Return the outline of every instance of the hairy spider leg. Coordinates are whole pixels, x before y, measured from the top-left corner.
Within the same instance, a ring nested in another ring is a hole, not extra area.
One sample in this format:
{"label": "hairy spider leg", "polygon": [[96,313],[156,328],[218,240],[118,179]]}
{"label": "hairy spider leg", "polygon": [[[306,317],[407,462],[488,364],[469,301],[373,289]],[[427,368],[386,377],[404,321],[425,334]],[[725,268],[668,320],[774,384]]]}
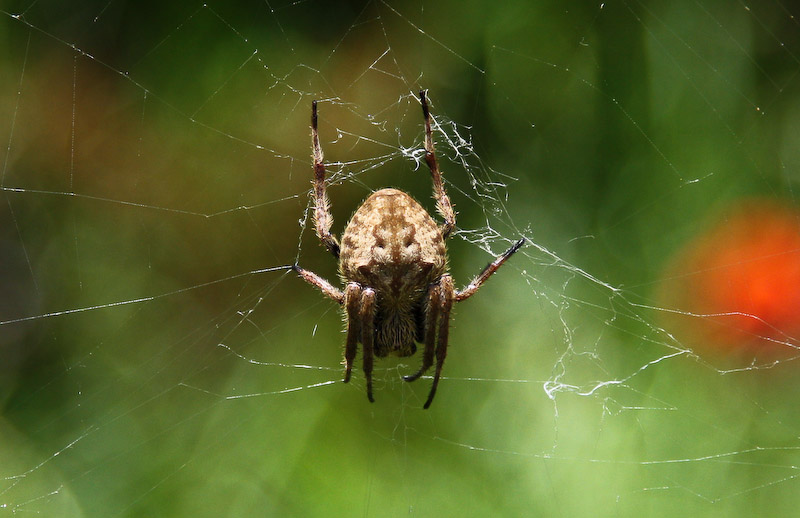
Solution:
{"label": "hairy spider leg", "polygon": [[441,174],[435,152],[431,126],[431,118],[425,90],[420,90],[419,95],[423,111],[425,126],[425,140],[426,162],[430,170],[432,178],[437,210],[444,220],[441,230],[442,236],[445,241],[451,233],[455,226],[455,213],[449,198],[444,188]]}
{"label": "hairy spider leg", "polygon": [[367,386],[367,396],[370,402],[374,402],[372,383],[372,377],[374,353],[375,320],[376,302],[376,292],[371,288],[367,287],[362,290],[359,313],[363,350],[363,368],[365,375]]}
{"label": "hairy spider leg", "polygon": [[292,269],[298,273],[301,278],[310,284],[316,287],[324,294],[341,305],[344,303],[344,295],[341,290],[338,289],[332,285],[325,279],[311,271],[304,269],[297,265],[293,265]]}
{"label": "hairy spider leg", "polygon": [[455,301],[460,302],[472,296],[483,284],[487,279],[499,269],[508,258],[521,248],[525,241],[525,238],[521,238],[502,254],[484,268],[482,272],[477,276],[462,290],[455,293]]}
{"label": "hairy spider leg", "polygon": [[429,408],[436,393],[437,388],[447,351],[449,332],[449,323],[450,313],[454,299],[454,288],[452,278],[448,273],[441,277],[440,286],[441,293],[440,308],[441,317],[439,321],[438,340],[436,348],[436,367],[433,382],[427,400],[423,406],[424,410]]}
{"label": "hairy spider leg", "polygon": [[439,317],[440,303],[440,294],[441,288],[439,282],[430,286],[428,291],[426,309],[426,316],[424,332],[424,339],[425,345],[422,364],[419,370],[412,375],[404,376],[404,380],[410,382],[417,380],[422,374],[430,368],[433,363],[436,341],[437,321]]}
{"label": "hairy spider leg", "polygon": [[323,153],[319,142],[318,129],[317,103],[315,99],[312,103],[312,143],[314,167],[314,189],[313,193],[314,201],[314,218],[316,234],[328,251],[338,259],[340,252],[340,246],[338,240],[330,231],[333,221],[330,211],[330,203],[326,191],[325,179],[326,169],[323,160]]}
{"label": "hairy spider leg", "polygon": [[355,358],[357,350],[357,346],[361,332],[360,326],[359,309],[360,301],[362,293],[362,288],[358,283],[352,282],[347,285],[344,295],[344,305],[346,309],[347,317],[347,326],[345,352],[345,376],[343,382],[346,383],[350,381],[353,362]]}

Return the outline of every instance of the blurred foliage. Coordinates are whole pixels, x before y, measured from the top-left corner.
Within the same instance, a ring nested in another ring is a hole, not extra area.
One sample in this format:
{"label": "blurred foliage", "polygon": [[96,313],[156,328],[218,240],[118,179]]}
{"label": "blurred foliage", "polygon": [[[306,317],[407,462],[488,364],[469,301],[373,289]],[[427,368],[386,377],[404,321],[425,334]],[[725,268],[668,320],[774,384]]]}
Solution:
{"label": "blurred foliage", "polygon": [[[675,273],[672,257],[750,196],[794,206],[798,155],[800,31],[787,6],[745,7],[724,2],[391,2],[69,2],[4,0],[0,5],[0,130],[4,205],[0,252],[0,511],[53,516],[443,515],[569,516],[790,515],[799,503],[794,483],[799,422],[791,396],[797,389],[796,363],[784,358],[771,368],[722,371],[669,315],[692,310],[691,302],[662,297],[666,280],[704,275],[697,267]],[[336,307],[287,271],[296,260],[333,281],[337,265],[317,243],[308,216],[310,100],[320,99],[320,132],[329,167],[336,232],[369,191],[389,184],[407,190],[432,209],[427,171],[408,156],[422,144],[418,89],[427,88],[442,131],[435,137],[462,231],[450,244],[452,273],[461,285],[521,233],[533,241],[473,298],[456,309],[445,376],[432,409],[421,410],[430,380],[402,383],[420,358],[380,361],[374,405],[367,402],[360,374],[348,386],[341,383],[342,320]]]}

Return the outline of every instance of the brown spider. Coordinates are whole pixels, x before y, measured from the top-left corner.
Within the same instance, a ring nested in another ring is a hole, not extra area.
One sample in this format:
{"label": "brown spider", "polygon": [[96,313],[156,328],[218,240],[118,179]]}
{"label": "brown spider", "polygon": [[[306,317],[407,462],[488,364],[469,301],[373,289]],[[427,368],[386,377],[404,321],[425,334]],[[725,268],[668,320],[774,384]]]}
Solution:
{"label": "brown spider", "polygon": [[413,382],[432,366],[435,354],[437,367],[424,409],[430,406],[435,395],[448,345],[449,320],[452,304],[469,298],[525,241],[520,239],[492,262],[462,291],[456,290],[448,270],[445,240],[455,227],[455,213],[443,186],[432,139],[430,117],[425,91],[419,92],[424,117],[426,162],[431,172],[437,211],[445,221],[440,227],[419,203],[401,190],[385,188],[371,194],[355,212],[345,229],[341,244],[331,232],[332,221],[325,183],[325,167],[317,129],[317,103],[313,100],[311,129],[314,166],[314,217],[316,233],[322,243],[339,261],[339,273],[345,288],[343,292],[318,275],[295,265],[294,269],[306,281],[343,306],[346,319],[345,372],[344,382],[349,382],[358,342],[363,345],[363,364],[369,401],[374,402],[372,391],[373,356],[383,357],[389,354],[405,357],[415,354],[416,342],[425,343],[422,365],[416,373],[403,378]]}

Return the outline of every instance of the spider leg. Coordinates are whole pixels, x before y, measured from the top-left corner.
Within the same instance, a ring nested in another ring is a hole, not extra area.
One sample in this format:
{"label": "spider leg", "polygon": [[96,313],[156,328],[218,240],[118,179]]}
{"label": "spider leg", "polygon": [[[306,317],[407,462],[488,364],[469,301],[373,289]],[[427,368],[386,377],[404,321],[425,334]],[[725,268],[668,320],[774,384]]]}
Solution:
{"label": "spider leg", "polygon": [[474,294],[483,284],[487,279],[499,269],[508,258],[521,248],[526,239],[522,238],[514,243],[512,246],[483,269],[481,273],[471,281],[469,285],[462,290],[455,293],[455,301],[459,302],[468,298]]}
{"label": "spider leg", "polygon": [[450,313],[455,296],[455,291],[451,275],[446,274],[442,276],[439,284],[441,293],[440,306],[440,315],[438,335],[438,340],[435,353],[436,355],[436,367],[433,382],[427,399],[423,407],[425,409],[429,408],[435,396],[443,365],[447,351],[449,332],[449,321]]}
{"label": "spider leg", "polygon": [[343,382],[346,383],[350,381],[353,362],[356,354],[358,341],[360,333],[359,307],[362,291],[361,286],[357,283],[352,282],[347,285],[344,295],[344,305],[346,309],[347,317],[347,329],[345,351],[345,376]]}
{"label": "spider leg", "polygon": [[450,234],[455,226],[455,213],[449,198],[444,188],[441,173],[439,169],[438,162],[436,158],[431,128],[431,119],[425,90],[420,90],[419,95],[423,111],[425,126],[425,140],[426,162],[430,170],[433,182],[434,196],[438,213],[443,217],[444,223],[441,230],[443,239],[446,239]]}
{"label": "spider leg", "polygon": [[343,293],[338,289],[332,285],[326,280],[313,272],[304,269],[295,264],[293,268],[299,275],[302,279],[316,287],[326,295],[338,303],[343,304],[345,299]]}
{"label": "spider leg", "polygon": [[333,221],[330,211],[330,203],[326,192],[325,177],[326,170],[323,160],[323,154],[319,141],[317,126],[317,102],[312,100],[312,150],[314,165],[314,190],[313,194],[314,200],[314,218],[316,233],[323,244],[334,257],[339,258],[340,247],[337,239],[330,231]]}
{"label": "spider leg", "polygon": [[430,368],[433,363],[435,347],[436,333],[436,324],[439,316],[440,304],[440,288],[439,284],[434,284],[429,287],[426,309],[426,316],[424,337],[425,345],[422,364],[419,370],[415,373],[408,376],[404,376],[404,380],[409,382],[417,380],[422,374]]}
{"label": "spider leg", "polygon": [[361,331],[361,341],[363,345],[363,369],[365,374],[367,386],[367,396],[370,402],[374,402],[372,387],[372,378],[374,351],[374,334],[375,328],[374,321],[376,305],[376,292],[371,288],[366,288],[362,290],[360,302],[359,315],[359,319]]}

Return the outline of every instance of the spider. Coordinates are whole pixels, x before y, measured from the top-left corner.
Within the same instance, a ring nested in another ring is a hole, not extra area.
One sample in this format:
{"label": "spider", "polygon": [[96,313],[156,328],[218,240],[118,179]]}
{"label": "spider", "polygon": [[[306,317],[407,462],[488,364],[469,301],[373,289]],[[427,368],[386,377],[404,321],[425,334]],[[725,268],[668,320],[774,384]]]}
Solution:
{"label": "spider", "polygon": [[325,167],[317,129],[317,101],[312,102],[311,129],[314,173],[313,188],[315,231],[322,243],[339,262],[339,274],[346,288],[342,291],[320,276],[297,265],[293,267],[300,277],[342,306],[346,322],[345,367],[344,383],[350,380],[358,343],[363,346],[363,366],[368,400],[373,403],[372,373],[374,356],[383,357],[391,354],[404,358],[415,354],[417,342],[424,345],[422,364],[416,373],[403,377],[408,382],[416,380],[436,362],[434,378],[424,408],[429,408],[435,395],[447,351],[451,306],[473,295],[500,266],[524,244],[523,237],[493,261],[462,290],[456,290],[448,268],[445,241],[455,228],[455,212],[443,185],[431,132],[431,119],[425,91],[419,91],[425,126],[425,158],[431,174],[437,211],[445,222],[439,226],[423,207],[409,195],[397,189],[385,188],[372,193],[355,212],[346,227],[340,243],[331,232],[332,219],[325,181]]}

